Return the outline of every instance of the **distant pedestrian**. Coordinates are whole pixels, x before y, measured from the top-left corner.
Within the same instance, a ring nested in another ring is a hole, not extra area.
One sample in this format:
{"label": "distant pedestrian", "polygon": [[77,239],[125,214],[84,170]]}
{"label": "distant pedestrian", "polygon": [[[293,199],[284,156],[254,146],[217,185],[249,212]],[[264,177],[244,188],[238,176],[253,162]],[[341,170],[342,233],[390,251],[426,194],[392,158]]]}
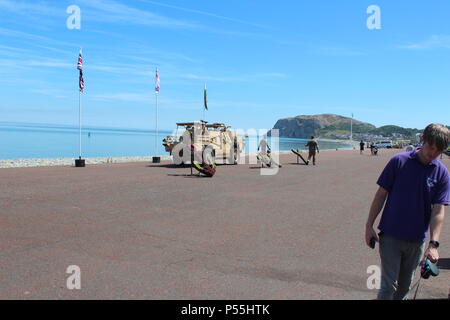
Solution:
{"label": "distant pedestrian", "polygon": [[379,149],[377,145],[374,145],[373,151],[373,155],[376,156],[377,156],[378,152]]}
{"label": "distant pedestrian", "polygon": [[313,161],[313,165],[315,165],[316,161],[316,150],[318,154],[319,152],[318,143],[315,141],[314,136],[311,136],[311,139],[304,145],[307,146],[309,149],[309,153],[308,157],[307,164],[309,164],[311,157]]}
{"label": "distant pedestrian", "polygon": [[268,144],[266,136],[264,135],[261,140],[258,147],[258,151],[262,154],[264,155],[268,153],[270,153],[270,146]]}
{"label": "distant pedestrian", "polygon": [[[433,263],[438,261],[439,257],[438,249],[440,236],[444,220],[445,211],[444,206],[450,205],[450,177],[447,169],[437,158],[447,147],[450,140],[450,130],[441,124],[430,124],[425,129],[422,137],[423,147],[409,152],[403,152],[396,155],[386,165],[377,182],[379,186],[370,208],[365,230],[365,240],[367,245],[372,247],[374,241],[379,242],[379,250],[381,262],[381,287],[378,293],[378,299],[407,299],[415,272],[423,257],[428,259]],[[380,233],[375,232],[373,225],[382,208],[383,212],[378,228]],[[427,248],[424,243],[428,235],[430,240]]]}
{"label": "distant pedestrian", "polygon": [[374,155],[374,144],[372,141],[370,145],[371,155]]}
{"label": "distant pedestrian", "polygon": [[364,141],[362,140],[361,139],[360,146],[360,154],[364,154],[363,153],[365,145]]}

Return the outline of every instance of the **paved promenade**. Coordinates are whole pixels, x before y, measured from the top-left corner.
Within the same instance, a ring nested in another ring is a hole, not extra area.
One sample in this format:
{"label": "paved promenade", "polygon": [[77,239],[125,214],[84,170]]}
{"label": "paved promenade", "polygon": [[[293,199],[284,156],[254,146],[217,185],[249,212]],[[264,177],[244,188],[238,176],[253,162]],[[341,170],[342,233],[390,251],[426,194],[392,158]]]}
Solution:
{"label": "paved promenade", "polygon": [[[317,166],[297,165],[295,155],[282,155],[283,166],[275,176],[261,176],[258,165],[219,166],[214,178],[190,177],[190,169],[172,166],[167,162],[157,165],[146,163],[132,163],[89,165],[85,168],[55,167],[0,169],[0,299],[374,299],[377,291],[367,289],[368,267],[379,264],[378,251],[367,248],[364,242],[364,226],[376,187],[376,179],[395,150],[380,150],[380,156],[359,155],[359,150],[321,151]],[[420,298],[447,298],[450,282],[450,270],[441,270],[440,277],[421,281]],[[450,217],[448,213],[442,234],[440,255],[444,264],[450,265]],[[81,290],[68,290],[66,286],[66,268],[75,264],[81,268]],[[442,160],[449,169],[450,159],[446,157]]]}

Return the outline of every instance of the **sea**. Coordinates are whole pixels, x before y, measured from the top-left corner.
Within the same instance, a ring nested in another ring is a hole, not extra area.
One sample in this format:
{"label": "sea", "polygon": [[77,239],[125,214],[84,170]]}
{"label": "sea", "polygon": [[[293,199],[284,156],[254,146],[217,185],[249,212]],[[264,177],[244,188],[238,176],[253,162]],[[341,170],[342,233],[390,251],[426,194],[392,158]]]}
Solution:
{"label": "sea", "polygon": [[[80,131],[78,126],[43,124],[0,122],[0,159],[54,158],[78,158],[80,154]],[[104,157],[150,156],[157,155],[168,155],[162,144],[162,140],[168,135],[173,135],[176,131],[161,130],[157,131],[136,129],[118,128],[92,127],[82,127],[81,134],[81,154],[83,158]],[[304,150],[307,139],[279,138],[278,147],[280,151],[295,149]],[[343,142],[323,141],[318,139],[319,149],[352,149],[351,145]],[[245,152],[255,152],[258,146],[259,136],[250,136],[245,138],[246,143]]]}

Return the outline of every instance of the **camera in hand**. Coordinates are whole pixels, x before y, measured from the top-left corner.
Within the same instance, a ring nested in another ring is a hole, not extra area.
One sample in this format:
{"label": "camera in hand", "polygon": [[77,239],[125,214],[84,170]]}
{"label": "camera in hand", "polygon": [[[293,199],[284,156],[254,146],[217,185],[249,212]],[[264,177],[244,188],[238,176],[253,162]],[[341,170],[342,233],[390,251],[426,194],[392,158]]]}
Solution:
{"label": "camera in hand", "polygon": [[422,263],[421,268],[421,277],[425,279],[427,279],[431,276],[435,277],[439,275],[439,269],[436,262],[435,264],[428,259],[427,259]]}

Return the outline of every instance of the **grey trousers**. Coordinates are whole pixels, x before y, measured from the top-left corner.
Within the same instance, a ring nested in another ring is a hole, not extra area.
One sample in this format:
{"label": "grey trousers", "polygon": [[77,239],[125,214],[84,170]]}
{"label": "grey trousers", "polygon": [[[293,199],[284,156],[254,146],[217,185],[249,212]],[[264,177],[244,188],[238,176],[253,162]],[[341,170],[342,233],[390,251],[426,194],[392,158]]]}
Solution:
{"label": "grey trousers", "polygon": [[308,159],[308,163],[312,157],[313,160],[313,164],[315,164],[316,158],[316,152],[309,152]]}
{"label": "grey trousers", "polygon": [[380,242],[379,247],[381,262],[381,284],[377,299],[382,300],[407,300],[412,282],[414,278],[415,272],[424,254],[425,242],[415,242],[398,239],[384,233],[380,235]]}

